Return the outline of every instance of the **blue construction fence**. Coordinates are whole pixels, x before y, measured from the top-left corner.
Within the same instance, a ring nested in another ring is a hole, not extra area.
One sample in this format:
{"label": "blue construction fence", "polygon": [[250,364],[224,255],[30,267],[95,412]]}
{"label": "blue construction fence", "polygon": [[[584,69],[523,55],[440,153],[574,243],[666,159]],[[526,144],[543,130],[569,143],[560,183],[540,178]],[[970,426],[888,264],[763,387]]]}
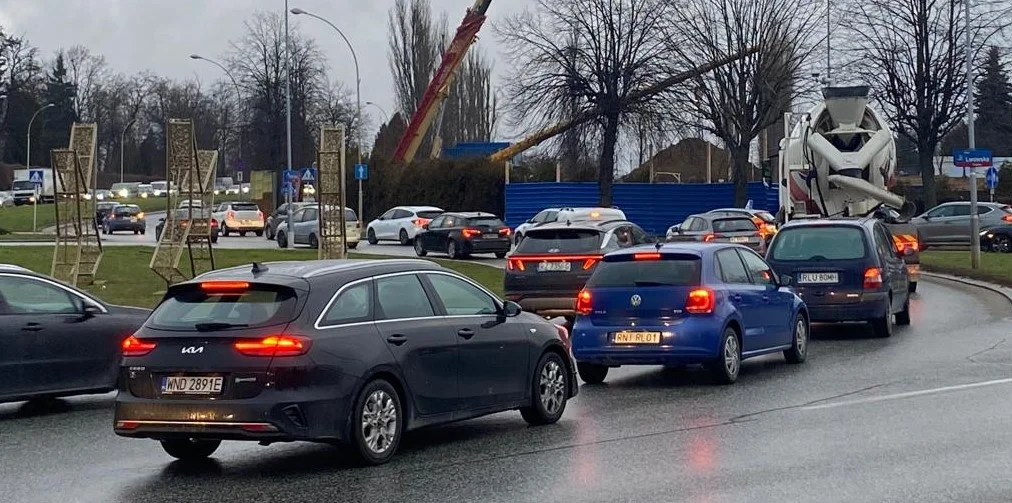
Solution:
{"label": "blue construction fence", "polygon": [[[687,216],[723,207],[734,207],[734,187],[732,183],[709,184],[672,184],[618,183],[613,186],[613,204],[624,212],[629,220],[637,224],[650,233],[663,234],[672,225],[682,222]],[[505,221],[509,226],[514,227],[524,222],[545,208],[556,207],[593,207],[598,205],[599,197],[598,183],[590,182],[519,183],[507,184],[505,188]],[[766,210],[775,214],[778,209],[778,193],[775,186],[767,187],[762,182],[748,183],[748,198],[752,200],[753,208]]]}

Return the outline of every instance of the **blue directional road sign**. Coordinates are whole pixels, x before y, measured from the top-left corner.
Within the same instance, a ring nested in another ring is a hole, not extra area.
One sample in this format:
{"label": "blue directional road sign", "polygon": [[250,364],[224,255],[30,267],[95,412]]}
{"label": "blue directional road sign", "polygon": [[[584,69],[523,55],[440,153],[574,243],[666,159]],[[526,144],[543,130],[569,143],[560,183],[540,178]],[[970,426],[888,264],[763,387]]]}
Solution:
{"label": "blue directional road sign", "polygon": [[992,166],[992,154],[990,150],[986,149],[965,149],[963,150],[956,150],[953,152],[954,162],[954,166],[962,168],[975,168]]}
{"label": "blue directional road sign", "polygon": [[295,196],[295,192],[294,185],[290,182],[283,182],[281,187],[281,191],[282,195],[290,194]]}
{"label": "blue directional road sign", "polygon": [[998,169],[991,165],[987,171],[985,177],[986,185],[989,190],[994,190],[998,183],[999,177],[999,173]]}
{"label": "blue directional road sign", "polygon": [[317,170],[314,168],[304,168],[301,172],[301,180],[303,183],[314,184],[317,179]]}
{"label": "blue directional road sign", "polygon": [[283,182],[285,183],[289,183],[293,181],[292,179],[298,177],[297,173],[293,170],[284,170],[283,173]]}
{"label": "blue directional road sign", "polygon": [[30,169],[29,172],[29,181],[39,187],[44,186],[44,171],[40,169]]}
{"label": "blue directional road sign", "polygon": [[356,180],[368,180],[368,164],[355,164],[355,176]]}

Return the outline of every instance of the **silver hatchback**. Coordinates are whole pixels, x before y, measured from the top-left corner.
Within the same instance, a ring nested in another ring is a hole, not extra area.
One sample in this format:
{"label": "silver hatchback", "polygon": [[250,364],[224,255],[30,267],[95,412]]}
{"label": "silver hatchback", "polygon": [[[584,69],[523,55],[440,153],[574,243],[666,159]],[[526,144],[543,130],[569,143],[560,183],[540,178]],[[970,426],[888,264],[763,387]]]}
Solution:
{"label": "silver hatchback", "polygon": [[[971,240],[971,233],[970,202],[952,202],[939,205],[910,221],[917,227],[922,246],[934,246],[960,244],[969,244]],[[977,209],[980,219],[980,226],[982,230],[1000,225],[1012,223],[1012,207],[1006,204],[980,202]]]}

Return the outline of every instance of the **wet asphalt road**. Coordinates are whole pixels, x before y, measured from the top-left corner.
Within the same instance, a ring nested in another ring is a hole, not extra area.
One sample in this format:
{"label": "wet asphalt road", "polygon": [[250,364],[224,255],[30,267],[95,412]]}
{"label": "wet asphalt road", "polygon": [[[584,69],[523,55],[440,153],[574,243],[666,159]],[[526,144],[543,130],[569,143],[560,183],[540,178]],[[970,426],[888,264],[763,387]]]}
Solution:
{"label": "wet asphalt road", "polygon": [[558,425],[530,429],[515,412],[407,434],[397,457],[388,466],[355,468],[329,446],[299,443],[264,446],[226,441],[210,462],[188,466],[171,460],[154,441],[122,439],[112,435],[112,395],[69,399],[65,410],[38,414],[21,404],[0,405],[0,501],[33,502],[263,501],[394,502],[562,502],[919,501],[1009,501],[1012,496],[1012,403],[1012,343],[1007,342],[1012,305],[1001,296],[951,283],[924,282],[913,304],[913,325],[887,340],[873,339],[863,326],[817,327],[807,364],[788,367],[779,355],[746,362],[736,386],[713,386],[701,371],[647,367],[614,369],[604,386],[584,386]]}

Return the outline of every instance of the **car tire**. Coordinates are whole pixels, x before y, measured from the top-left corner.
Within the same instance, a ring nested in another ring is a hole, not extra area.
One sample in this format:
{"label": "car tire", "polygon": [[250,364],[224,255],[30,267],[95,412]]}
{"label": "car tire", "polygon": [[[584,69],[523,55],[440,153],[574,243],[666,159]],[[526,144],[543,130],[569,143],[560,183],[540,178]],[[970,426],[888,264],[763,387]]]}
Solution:
{"label": "car tire", "polygon": [[415,252],[418,257],[423,257],[427,256],[427,251],[422,244],[420,239],[415,239],[413,246]]}
{"label": "car tire", "polygon": [[409,239],[407,232],[405,229],[401,229],[399,233],[399,239],[400,245],[405,246],[411,244],[411,239]]}
{"label": "car tire", "polygon": [[446,253],[450,259],[459,259],[462,255],[459,250],[456,241],[451,239],[447,242],[447,246]]}
{"label": "car tire", "polygon": [[532,378],[532,393],[530,406],[520,408],[520,412],[524,420],[531,426],[540,426],[556,423],[561,417],[566,407],[569,387],[569,373],[563,360],[558,353],[550,351],[544,354],[539,361]]}
{"label": "car tire", "polygon": [[245,237],[247,234],[247,232],[245,231],[240,231],[239,234],[240,237]]}
{"label": "car tire", "polygon": [[991,250],[1000,253],[1008,253],[1012,252],[1012,240],[1008,236],[1000,235],[995,237],[991,245]]}
{"label": "car tire", "polygon": [[908,292],[910,293],[914,293],[918,290],[917,289],[918,282],[910,282],[908,286]]}
{"label": "car tire", "polygon": [[508,252],[496,252],[495,255],[495,257],[499,259],[503,259],[507,256]]}
{"label": "car tire", "polygon": [[227,237],[229,237],[230,233],[230,231],[227,226],[222,225],[221,230],[222,236]]}
{"label": "car tire", "polygon": [[319,242],[317,237],[315,234],[311,234],[309,238],[309,242],[310,248],[314,249],[318,249],[319,247]]}
{"label": "car tire", "polygon": [[262,230],[258,231],[255,231],[255,235],[258,237],[260,237],[264,236],[265,232]]}
{"label": "car tire", "polygon": [[108,235],[108,230],[104,225],[102,228],[102,234],[107,235]]}
{"label": "car tire", "polygon": [[164,451],[171,456],[182,461],[197,461],[207,458],[214,453],[221,444],[221,440],[191,439],[167,439],[160,442]]}
{"label": "car tire", "polygon": [[875,337],[882,338],[890,338],[893,334],[893,316],[891,310],[892,309],[891,305],[892,299],[890,298],[886,314],[882,317],[871,321],[872,327]]}
{"label": "car tire", "polygon": [[264,233],[267,240],[274,240],[275,236],[270,227],[271,226],[267,226],[266,228],[266,232]]}
{"label": "car tire", "polygon": [[367,241],[370,245],[374,245],[378,244],[378,240],[373,229],[369,228],[367,231]]}
{"label": "car tire", "polygon": [[788,363],[793,364],[799,364],[804,363],[807,357],[807,352],[810,334],[810,326],[807,320],[803,314],[798,313],[795,318],[792,328],[792,347],[783,352],[784,356]]}
{"label": "car tire", "polygon": [[357,249],[358,244],[357,240],[356,242],[351,242],[347,243],[347,247],[350,249]]}
{"label": "car tire", "polygon": [[141,229],[140,232],[141,235],[145,235],[146,233],[146,229]]}
{"label": "car tire", "polygon": [[218,241],[218,236],[219,235],[215,234],[210,237],[210,241],[212,244],[216,244]]}
{"label": "car tire", "polygon": [[[351,424],[351,431],[352,446],[360,461],[370,465],[377,465],[385,463],[390,460],[398,448],[404,424],[400,397],[395,388],[387,380],[377,379],[366,384],[355,403]],[[363,425],[365,419],[369,423]]]}
{"label": "car tire", "polygon": [[719,384],[732,384],[736,382],[740,373],[741,365],[741,346],[738,332],[731,326],[725,328],[721,339],[719,355],[717,360],[711,363],[711,372],[715,380]]}
{"label": "car tire", "polygon": [[577,363],[577,368],[579,376],[586,384],[595,385],[603,383],[606,378],[609,371],[609,367],[590,363]]}
{"label": "car tire", "polygon": [[909,295],[903,306],[903,310],[895,315],[895,324],[901,326],[908,326],[911,324],[910,307],[910,301]]}
{"label": "car tire", "polygon": [[287,248],[287,238],[284,232],[282,231],[278,231],[277,236],[276,242],[278,243],[279,248]]}
{"label": "car tire", "polygon": [[135,235],[139,235],[140,230],[133,230],[133,234]]}

